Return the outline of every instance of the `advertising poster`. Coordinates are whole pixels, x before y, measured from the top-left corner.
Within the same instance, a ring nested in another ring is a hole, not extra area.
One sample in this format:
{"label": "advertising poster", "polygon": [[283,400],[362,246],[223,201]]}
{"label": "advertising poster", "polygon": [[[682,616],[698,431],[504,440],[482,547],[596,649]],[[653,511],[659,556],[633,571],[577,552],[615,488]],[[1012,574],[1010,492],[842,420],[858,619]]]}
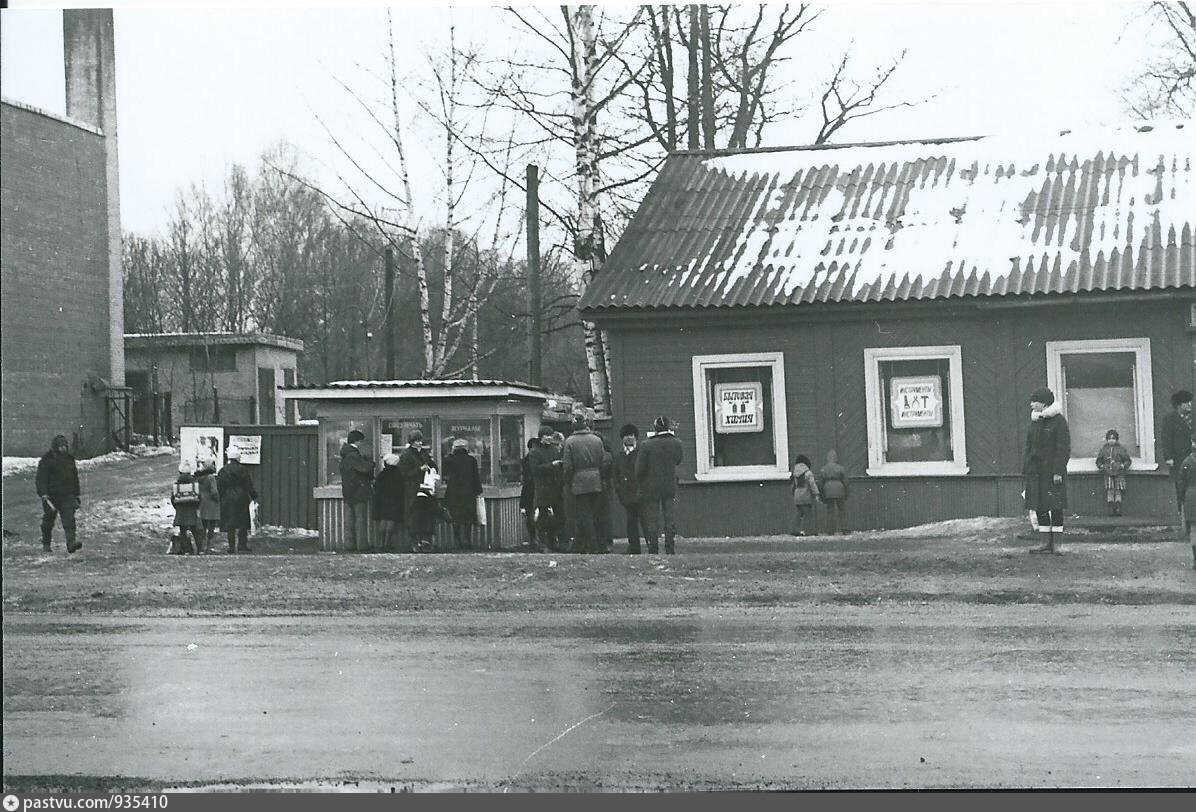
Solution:
{"label": "advertising poster", "polygon": [[216,470],[220,469],[224,462],[223,429],[218,427],[180,427],[180,452],[182,460],[190,460],[195,470],[207,464],[213,464]]}
{"label": "advertising poster", "polygon": [[941,427],[943,423],[943,405],[941,387],[941,379],[937,376],[921,376],[917,377],[893,377],[890,382],[891,423],[893,428],[918,428]]}
{"label": "advertising poster", "polygon": [[241,464],[256,465],[261,464],[261,435],[230,435],[228,439],[228,449],[236,448],[241,452],[240,460]]}
{"label": "advertising poster", "polygon": [[762,387],[761,382],[745,382],[743,383],[718,383],[714,388],[716,422],[715,432],[721,434],[763,432]]}

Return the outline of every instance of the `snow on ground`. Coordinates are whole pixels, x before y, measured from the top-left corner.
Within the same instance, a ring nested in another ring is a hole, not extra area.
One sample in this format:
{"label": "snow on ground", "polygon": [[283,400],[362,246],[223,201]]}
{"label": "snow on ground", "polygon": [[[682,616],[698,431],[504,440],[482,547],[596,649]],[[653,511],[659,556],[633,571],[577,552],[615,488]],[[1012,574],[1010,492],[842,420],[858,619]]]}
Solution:
{"label": "snow on ground", "polygon": [[292,528],[269,525],[262,525],[257,527],[256,534],[264,536],[292,538],[318,538],[320,533],[316,530],[312,530],[304,528]]}
{"label": "snow on ground", "polygon": [[[117,451],[95,457],[90,459],[77,461],[77,467],[81,470],[86,470],[115,462],[145,457],[152,457],[178,454],[177,450],[171,446],[132,446],[129,452]],[[5,456],[3,460],[3,477],[36,470],[40,457],[11,457]]]}
{"label": "snow on ground", "polygon": [[108,532],[133,529],[168,532],[173,525],[175,511],[167,496],[159,498],[155,497],[111,500],[100,502],[90,506],[85,503],[83,511],[79,515],[81,524],[85,523],[88,531]]}

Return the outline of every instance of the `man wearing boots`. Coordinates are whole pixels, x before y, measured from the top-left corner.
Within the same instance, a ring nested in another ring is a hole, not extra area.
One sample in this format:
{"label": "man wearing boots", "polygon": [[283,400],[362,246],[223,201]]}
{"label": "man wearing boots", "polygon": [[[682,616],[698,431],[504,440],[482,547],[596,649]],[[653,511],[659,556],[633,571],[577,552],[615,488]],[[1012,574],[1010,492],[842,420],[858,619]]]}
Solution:
{"label": "man wearing boots", "polygon": [[654,433],[642,443],[636,465],[636,475],[641,496],[641,514],[650,555],[658,553],[658,540],[662,523],[664,535],[666,554],[674,554],[676,529],[674,508],[676,491],[676,467],[681,462],[683,450],[682,443],[673,432],[670,420],[663,415],[654,420]]}
{"label": "man wearing boots", "polygon": [[639,453],[639,430],[634,424],[626,424],[620,430],[622,445],[614,461],[614,483],[615,491],[626,515],[626,531],[628,542],[627,554],[640,554],[642,548],[640,543],[642,523],[639,487],[636,477],[635,468]]}
{"label": "man wearing boots", "polygon": [[600,515],[604,504],[603,473],[606,452],[601,438],[593,432],[590,422],[583,414],[574,415],[572,434],[565,440],[562,453],[563,475],[565,486],[573,497],[576,552],[596,554],[606,552],[604,529]]}
{"label": "man wearing boots", "polygon": [[50,552],[52,532],[56,519],[60,519],[66,539],[67,553],[74,553],[83,546],[77,541],[75,515],[81,504],[81,492],[76,463],[69,451],[69,444],[64,435],[58,435],[53,439],[50,450],[39,460],[36,477],[36,491],[43,504],[43,518],[41,524],[41,531],[43,551]]}

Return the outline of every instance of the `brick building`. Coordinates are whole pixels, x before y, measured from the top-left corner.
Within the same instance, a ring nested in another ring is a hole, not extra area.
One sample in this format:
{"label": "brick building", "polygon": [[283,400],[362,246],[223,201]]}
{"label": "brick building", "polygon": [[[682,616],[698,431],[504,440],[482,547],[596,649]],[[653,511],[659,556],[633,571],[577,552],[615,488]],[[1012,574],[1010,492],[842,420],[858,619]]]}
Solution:
{"label": "brick building", "polygon": [[807,454],[819,468],[829,450],[837,450],[851,477],[850,519],[854,528],[902,527],[942,519],[1022,513],[1022,453],[1031,391],[1048,384],[1057,393],[1071,427],[1070,508],[1081,514],[1104,513],[1103,481],[1093,462],[1106,430],[1115,427],[1133,458],[1125,514],[1174,519],[1174,495],[1154,434],[1174,390],[1193,388],[1196,341],[1196,136],[1181,124],[1085,134],[715,152],[680,152],[669,157],[621,239],[581,300],[580,309],[610,336],[614,421],[650,426],[655,415],[670,415],[685,446],[678,511],[681,532],[720,536],[788,532],[792,515],[789,474],[795,455]]}
{"label": "brick building", "polygon": [[[276,425],[296,422],[295,408],[276,395],[279,387],[295,385],[298,357],[305,347],[301,340],[261,333],[165,333],[157,334],[129,334],[124,337],[128,384],[133,394],[133,430],[139,434],[151,434],[156,427],[160,435],[177,436],[180,424],[247,424]],[[153,420],[155,403],[158,408],[158,423]]]}
{"label": "brick building", "polygon": [[70,436],[80,457],[102,453],[122,439],[124,397],[123,320],[112,10],[64,11],[67,116],[63,117],[7,100],[0,104],[0,280],[3,394],[3,442],[5,455],[34,455],[45,451],[55,433]]}

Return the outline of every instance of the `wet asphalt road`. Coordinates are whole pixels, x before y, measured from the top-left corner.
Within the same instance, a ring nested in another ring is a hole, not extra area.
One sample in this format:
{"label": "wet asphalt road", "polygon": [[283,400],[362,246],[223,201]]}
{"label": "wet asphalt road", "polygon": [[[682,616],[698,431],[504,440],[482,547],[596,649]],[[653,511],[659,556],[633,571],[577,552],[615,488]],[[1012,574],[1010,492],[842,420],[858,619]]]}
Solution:
{"label": "wet asphalt road", "polygon": [[1182,606],[984,606],[943,604],[686,611],[636,619],[576,612],[552,617],[511,613],[451,617],[73,618],[6,614],[3,622],[5,776],[48,774],[118,775],[170,782],[280,781],[356,777],[382,789],[395,782],[438,787],[672,789],[725,787],[1190,786],[1196,783],[1196,609]]}

